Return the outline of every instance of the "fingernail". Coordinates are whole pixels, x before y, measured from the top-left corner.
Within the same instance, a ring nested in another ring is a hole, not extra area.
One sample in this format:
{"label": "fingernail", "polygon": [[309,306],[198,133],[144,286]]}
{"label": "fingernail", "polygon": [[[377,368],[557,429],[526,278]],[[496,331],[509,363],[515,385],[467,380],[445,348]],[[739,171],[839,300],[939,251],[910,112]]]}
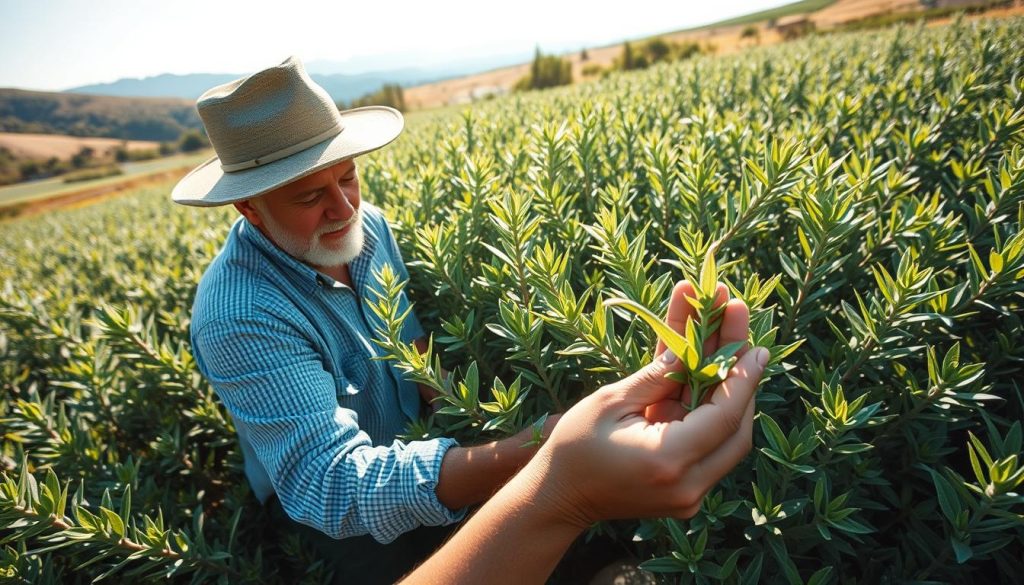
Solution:
{"label": "fingernail", "polygon": [[764,348],[758,348],[756,351],[756,360],[760,367],[764,368],[768,362],[770,357],[770,354],[768,350]]}
{"label": "fingernail", "polygon": [[664,364],[673,364],[677,360],[677,356],[669,349],[668,349],[663,352],[660,358]]}

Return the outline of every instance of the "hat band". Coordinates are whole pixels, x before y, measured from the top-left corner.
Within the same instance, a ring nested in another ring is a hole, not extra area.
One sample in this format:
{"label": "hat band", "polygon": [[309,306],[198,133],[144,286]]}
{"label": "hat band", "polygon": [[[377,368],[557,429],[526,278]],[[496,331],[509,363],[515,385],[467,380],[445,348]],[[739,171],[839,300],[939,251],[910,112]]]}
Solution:
{"label": "hat band", "polygon": [[340,124],[336,124],[335,126],[324,132],[305,140],[280,150],[272,152],[254,159],[230,164],[221,163],[221,167],[223,171],[228,173],[252,168],[270,163],[279,160],[306,149],[341,133],[343,128]]}

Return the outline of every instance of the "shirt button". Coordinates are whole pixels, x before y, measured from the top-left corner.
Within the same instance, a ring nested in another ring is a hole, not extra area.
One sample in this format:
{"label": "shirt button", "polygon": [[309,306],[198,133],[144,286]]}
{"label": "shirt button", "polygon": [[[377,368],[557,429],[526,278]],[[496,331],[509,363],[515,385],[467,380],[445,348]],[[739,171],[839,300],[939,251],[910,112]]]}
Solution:
{"label": "shirt button", "polygon": [[321,287],[325,287],[326,283],[322,276],[317,276],[316,279],[317,284]]}

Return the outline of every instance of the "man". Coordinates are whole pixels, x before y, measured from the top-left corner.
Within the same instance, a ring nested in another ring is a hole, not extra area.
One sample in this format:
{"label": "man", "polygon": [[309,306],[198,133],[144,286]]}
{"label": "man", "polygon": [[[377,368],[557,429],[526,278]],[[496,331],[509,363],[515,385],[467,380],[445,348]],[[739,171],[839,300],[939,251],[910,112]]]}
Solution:
{"label": "man", "polygon": [[[196,104],[217,156],[190,172],[172,191],[174,202],[199,206],[233,204],[242,216],[232,227],[225,244],[200,281],[193,309],[191,336],[196,363],[232,415],[244,456],[246,475],[256,496],[269,507],[271,516],[297,527],[335,568],[337,583],[392,583],[437,547],[449,531],[436,529],[462,519],[466,507],[486,499],[526,462],[536,449],[522,447],[527,434],[476,447],[460,447],[451,438],[403,443],[394,439],[423,408],[423,394],[387,363],[371,359],[381,353],[372,340],[377,322],[366,303],[375,284],[371,273],[386,264],[405,279],[407,274],[393,236],[379,209],[361,201],[355,157],[389,144],[403,129],[402,115],[387,107],[371,107],[339,112],[326,92],[312,81],[296,59],[287,60],[280,65],[207,91]],[[407,342],[422,338],[424,330],[411,312],[402,335]]]}

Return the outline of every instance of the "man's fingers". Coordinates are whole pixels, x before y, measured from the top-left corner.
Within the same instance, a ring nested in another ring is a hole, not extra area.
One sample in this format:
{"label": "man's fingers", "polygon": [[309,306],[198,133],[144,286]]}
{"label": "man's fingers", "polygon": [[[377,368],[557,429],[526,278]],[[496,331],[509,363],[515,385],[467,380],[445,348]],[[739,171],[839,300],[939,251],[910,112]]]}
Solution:
{"label": "man's fingers", "polygon": [[[723,346],[736,342],[747,342],[749,326],[749,309],[741,299],[733,299],[728,302],[722,318],[722,322],[719,332],[719,343],[715,346],[714,351]],[[741,358],[746,352],[746,344],[745,344],[736,355]]]}
{"label": "man's fingers", "polygon": [[730,436],[716,449],[701,460],[694,463],[684,483],[683,489],[704,493],[731,471],[750,451],[752,444],[752,431],[756,397],[751,397],[743,414],[740,429],[734,434]]}
{"label": "man's fingers", "polygon": [[[681,333],[685,331],[686,322],[693,316],[694,312],[693,308],[685,299],[687,296],[692,298],[696,296],[696,292],[692,284],[686,280],[676,283],[672,291],[668,308],[666,320],[667,324],[674,330]],[[659,338],[655,354],[656,356],[660,356],[666,348],[664,342]]]}
{"label": "man's fingers", "polygon": [[731,369],[727,378],[715,389],[710,401],[691,412],[680,422],[670,423],[670,442],[679,449],[683,460],[693,462],[702,459],[714,451],[730,437],[742,429],[744,414],[759,382],[765,366],[770,356],[767,349],[757,348],[744,355]]}
{"label": "man's fingers", "polygon": [[[720,329],[710,335],[703,345],[704,356],[708,356],[714,353],[719,347],[719,339]],[[716,289],[715,301],[712,307],[717,307],[728,302],[729,296],[728,288],[722,283],[718,283]]]}
{"label": "man's fingers", "polygon": [[618,398],[616,402],[624,407],[626,412],[644,413],[648,406],[679,395],[680,383],[665,376],[671,372],[678,372],[682,370],[681,360],[670,352],[663,352],[654,359],[651,363],[623,379],[604,387],[603,391],[615,393]]}

